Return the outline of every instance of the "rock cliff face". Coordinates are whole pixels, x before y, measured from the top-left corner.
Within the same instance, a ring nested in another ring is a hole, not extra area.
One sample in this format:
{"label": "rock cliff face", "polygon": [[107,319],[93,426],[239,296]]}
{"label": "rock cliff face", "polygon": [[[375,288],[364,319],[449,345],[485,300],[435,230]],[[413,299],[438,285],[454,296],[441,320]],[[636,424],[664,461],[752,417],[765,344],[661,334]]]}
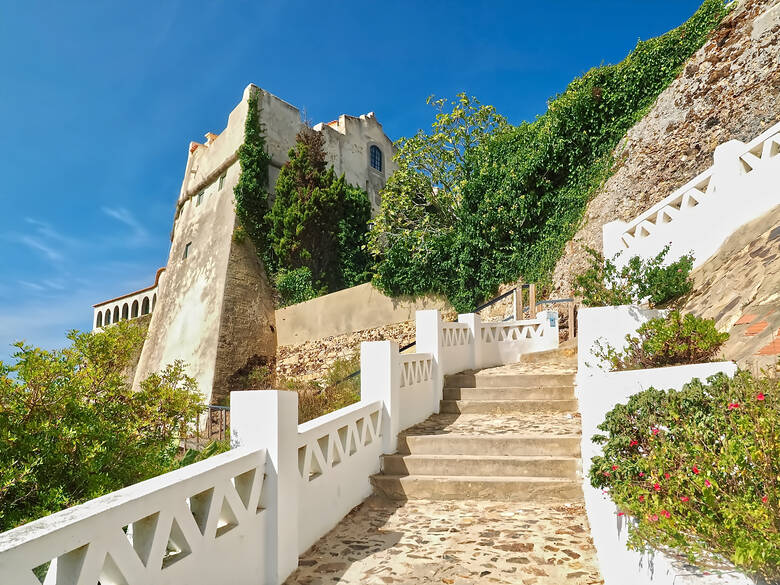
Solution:
{"label": "rock cliff face", "polygon": [[708,41],[689,61],[679,76],[661,95],[645,117],[629,131],[615,151],[616,171],[588,206],[581,227],[556,266],[553,278],[554,288],[563,295],[569,294],[574,276],[588,265],[584,246],[602,249],[602,225],[617,219],[629,221],[712,164],[712,153],[717,145],[732,139],[748,141],[780,119],[780,0],[744,0],[737,4]]}

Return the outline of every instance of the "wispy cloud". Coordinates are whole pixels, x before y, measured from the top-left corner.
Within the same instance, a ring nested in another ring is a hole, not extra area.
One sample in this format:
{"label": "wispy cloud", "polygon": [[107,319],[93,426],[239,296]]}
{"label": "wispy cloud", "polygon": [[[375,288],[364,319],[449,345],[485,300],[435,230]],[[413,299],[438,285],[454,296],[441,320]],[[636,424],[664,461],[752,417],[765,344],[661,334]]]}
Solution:
{"label": "wispy cloud", "polygon": [[124,224],[130,228],[132,233],[129,243],[136,245],[144,245],[150,241],[149,233],[146,229],[135,217],[128,209],[121,207],[117,208],[101,207],[102,211],[110,217]]}
{"label": "wispy cloud", "polygon": [[19,242],[43,254],[48,259],[52,261],[60,261],[64,258],[61,253],[45,243],[40,239],[27,235],[18,237]]}

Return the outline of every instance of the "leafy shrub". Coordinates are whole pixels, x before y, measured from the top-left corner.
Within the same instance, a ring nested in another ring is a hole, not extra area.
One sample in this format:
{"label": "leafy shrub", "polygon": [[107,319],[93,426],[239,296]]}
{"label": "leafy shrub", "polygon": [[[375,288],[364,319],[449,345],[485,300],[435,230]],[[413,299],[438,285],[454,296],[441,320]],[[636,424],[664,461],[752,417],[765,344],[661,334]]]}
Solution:
{"label": "leafy shrub", "polygon": [[575,276],[573,291],[575,295],[582,297],[584,305],[592,307],[597,306],[610,306],[637,303],[648,300],[651,306],[656,307],[669,304],[692,291],[692,282],[689,275],[693,265],[693,256],[689,254],[666,266],[662,265],[669,250],[668,244],[660,253],[650,260],[644,261],[638,256],[631,257],[624,267],[618,270],[613,262],[591,248],[586,249],[591,258],[591,267],[583,273]]}
{"label": "leafy shrub", "polygon": [[620,352],[608,345],[597,344],[596,356],[606,360],[614,371],[651,368],[706,362],[710,360],[730,336],[727,332],[721,333],[715,327],[713,320],[700,318],[688,313],[684,317],[677,310],[669,312],[667,316],[650,320],[637,329],[638,336],[626,335],[627,346]]}
{"label": "leafy shrub", "polygon": [[452,102],[451,111],[444,111],[441,100],[433,102],[438,110],[431,132],[400,141],[396,161],[400,169],[388,180],[379,214],[372,229],[372,249],[379,255],[376,284],[390,294],[445,293],[458,311],[469,311],[496,292],[499,283],[513,282],[522,276],[526,282],[542,282],[550,275],[565,246],[579,227],[586,204],[612,172],[614,149],[626,132],[641,118],[663,90],[675,79],[687,59],[701,46],[726,13],[723,0],[705,0],[688,22],[657,38],[640,42],[622,63],[592,69],[569,85],[566,91],[549,101],[547,111],[533,122],[513,127],[506,125],[494,110],[462,95]]}
{"label": "leafy shrub", "polygon": [[69,332],[70,346],[62,350],[48,351],[18,343],[13,365],[0,363],[0,531],[5,530],[170,470],[174,464],[180,434],[199,411],[201,398],[193,379],[185,375],[182,364],[177,362],[143,381],[138,391],[133,391],[124,374],[142,345],[145,331],[133,323],[121,322],[97,333]]}
{"label": "leafy shrub", "polygon": [[755,376],[740,370],[732,380],[721,374],[712,377],[705,383],[695,379],[680,391],[663,391],[652,388],[631,397],[626,405],[617,405],[598,428],[607,434],[595,436],[593,440],[603,444],[603,456],[593,458],[590,480],[594,487],[606,489],[621,512],[634,517],[638,523],[630,528],[629,545],[637,549],[646,547],[682,553],[704,568],[717,563],[718,557],[727,559],[749,575],[762,577],[769,583],[780,583],[780,410],[780,379]]}
{"label": "leafy shrub", "polygon": [[311,270],[307,267],[302,267],[292,270],[282,270],[277,273],[275,282],[277,291],[279,295],[279,305],[282,307],[306,301],[317,297],[318,295],[313,286]]}

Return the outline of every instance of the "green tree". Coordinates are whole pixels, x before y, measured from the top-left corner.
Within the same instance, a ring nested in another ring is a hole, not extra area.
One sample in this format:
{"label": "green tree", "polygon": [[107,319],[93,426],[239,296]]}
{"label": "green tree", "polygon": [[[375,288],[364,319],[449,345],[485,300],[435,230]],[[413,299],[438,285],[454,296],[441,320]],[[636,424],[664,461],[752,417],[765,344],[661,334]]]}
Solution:
{"label": "green tree", "polygon": [[194,380],[185,375],[182,364],[178,362],[147,378],[138,391],[133,391],[126,379],[127,369],[143,343],[145,331],[131,323],[121,322],[96,334],[73,331],[67,335],[72,344],[63,350],[47,351],[18,342],[13,364],[0,363],[0,532],[10,528],[170,470],[174,464],[180,432],[199,410],[201,399]]}
{"label": "green tree", "polygon": [[445,113],[446,101],[434,102],[440,109],[430,134],[420,132],[411,139],[401,139],[396,159],[399,169],[390,179],[382,195],[382,208],[371,233],[371,246],[378,259],[376,284],[391,294],[445,293],[459,311],[470,310],[496,290],[499,284],[522,277],[528,282],[548,279],[565,246],[579,227],[586,205],[612,171],[613,151],[624,134],[646,113],[661,92],[675,79],[687,59],[701,46],[726,13],[723,0],[706,0],[685,24],[655,39],[640,42],[622,63],[595,68],[573,81],[564,92],[548,102],[548,110],[534,121],[510,128],[491,106],[483,106],[461,94]]}
{"label": "green tree", "polygon": [[337,178],[332,167],[327,167],[322,134],[310,128],[303,128],[296,137],[296,143],[289,153],[289,160],[282,168],[276,183],[274,203],[268,216],[270,245],[281,269],[292,271],[305,266],[311,271],[314,287],[323,292],[334,291],[367,279],[370,257],[363,251],[371,207],[365,192],[347,184],[343,175]]}
{"label": "green tree", "polygon": [[249,237],[267,268],[274,267],[268,240],[268,193],[270,156],[267,152],[263,125],[260,119],[256,89],[249,94],[247,117],[245,123],[245,138],[238,151],[241,173],[234,190],[236,213],[240,222],[239,230],[243,230]]}

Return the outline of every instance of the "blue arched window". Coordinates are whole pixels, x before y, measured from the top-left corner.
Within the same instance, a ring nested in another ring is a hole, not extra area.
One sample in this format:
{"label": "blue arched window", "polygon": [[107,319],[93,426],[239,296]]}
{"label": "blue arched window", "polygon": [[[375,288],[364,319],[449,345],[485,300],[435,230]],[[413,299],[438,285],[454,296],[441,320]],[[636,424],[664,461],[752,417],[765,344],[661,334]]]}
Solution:
{"label": "blue arched window", "polygon": [[371,145],[370,150],[370,163],[371,167],[381,172],[383,169],[383,157],[382,152],[377,145]]}

